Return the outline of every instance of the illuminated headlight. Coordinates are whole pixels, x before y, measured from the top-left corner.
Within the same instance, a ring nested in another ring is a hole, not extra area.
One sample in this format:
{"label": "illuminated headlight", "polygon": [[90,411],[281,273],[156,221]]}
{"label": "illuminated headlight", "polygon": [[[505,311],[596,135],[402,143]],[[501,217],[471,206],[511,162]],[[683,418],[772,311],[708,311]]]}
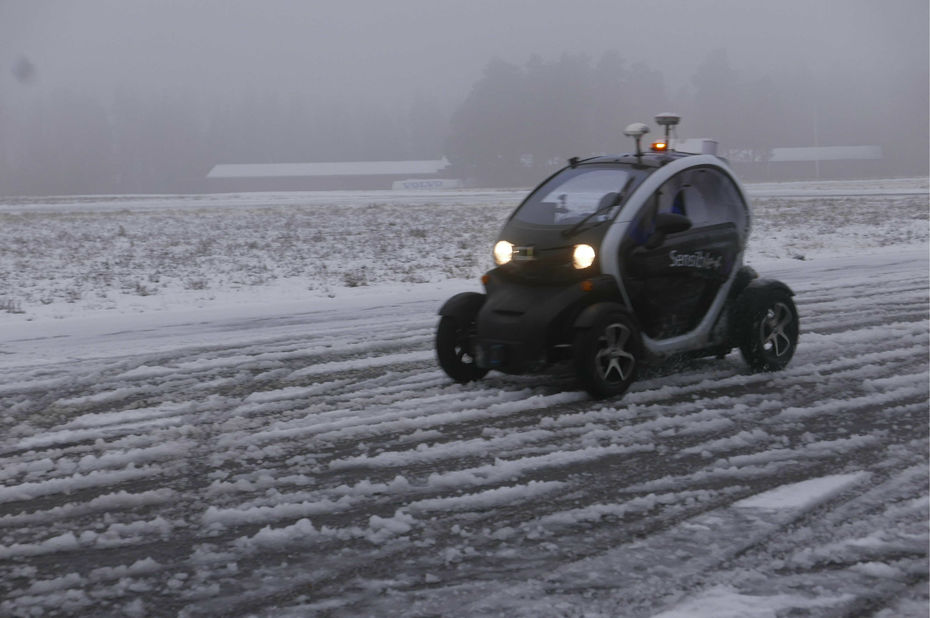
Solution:
{"label": "illuminated headlight", "polygon": [[504,240],[500,240],[494,245],[493,254],[495,263],[499,266],[509,263],[513,257],[513,244]]}
{"label": "illuminated headlight", "polygon": [[586,244],[581,244],[579,245],[575,245],[573,253],[573,266],[577,269],[584,269],[590,267],[594,262],[596,255],[594,248]]}

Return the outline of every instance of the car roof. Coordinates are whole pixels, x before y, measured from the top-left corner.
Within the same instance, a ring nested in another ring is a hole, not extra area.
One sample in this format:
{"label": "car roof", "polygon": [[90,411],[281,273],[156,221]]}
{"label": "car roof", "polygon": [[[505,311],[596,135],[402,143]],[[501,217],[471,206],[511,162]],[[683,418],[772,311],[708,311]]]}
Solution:
{"label": "car roof", "polygon": [[638,166],[658,168],[674,160],[686,157],[693,156],[693,153],[684,153],[673,151],[660,153],[650,152],[645,152],[641,155],[632,154],[606,155],[598,156],[578,161],[577,164],[601,164],[608,163],[630,164]]}

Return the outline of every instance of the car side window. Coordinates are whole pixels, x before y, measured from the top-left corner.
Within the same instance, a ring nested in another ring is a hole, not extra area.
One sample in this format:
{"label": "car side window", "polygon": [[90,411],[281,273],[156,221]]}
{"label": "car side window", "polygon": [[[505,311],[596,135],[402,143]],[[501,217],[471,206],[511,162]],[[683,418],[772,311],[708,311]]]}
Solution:
{"label": "car side window", "polygon": [[691,209],[697,206],[696,198],[691,188],[686,184],[684,173],[680,173],[667,181],[650,197],[648,202],[633,222],[630,228],[630,235],[636,245],[645,244],[655,229],[655,217],[661,213],[673,213],[691,217]]}
{"label": "car side window", "polygon": [[[741,234],[747,233],[747,207],[731,179],[725,174],[713,168],[702,168],[692,172],[691,184],[700,196],[705,206],[702,220],[699,225],[713,225],[723,223],[734,223]],[[693,222],[698,226],[698,221]]]}
{"label": "car side window", "polygon": [[635,244],[640,245],[645,243],[654,230],[656,215],[660,213],[682,214],[691,220],[693,229],[727,223],[734,223],[742,236],[747,233],[747,208],[731,179],[725,174],[713,168],[708,167],[686,170],[677,174],[664,183],[649,199],[648,203],[632,223],[629,234]]}

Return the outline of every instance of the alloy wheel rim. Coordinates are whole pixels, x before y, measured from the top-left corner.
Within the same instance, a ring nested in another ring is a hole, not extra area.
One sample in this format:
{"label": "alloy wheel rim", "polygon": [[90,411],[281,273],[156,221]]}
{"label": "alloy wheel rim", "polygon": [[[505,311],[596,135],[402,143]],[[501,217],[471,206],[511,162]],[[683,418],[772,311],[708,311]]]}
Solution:
{"label": "alloy wheel rim", "polygon": [[790,351],[792,347],[792,340],[790,329],[793,322],[792,313],[785,303],[778,302],[767,310],[765,315],[760,324],[760,335],[763,349],[767,352],[772,353],[777,357],[781,357]]}
{"label": "alloy wheel rim", "polygon": [[595,357],[596,368],[601,378],[608,382],[622,382],[627,380],[632,374],[635,364],[635,357],[627,348],[632,335],[631,330],[626,325],[619,323],[614,323],[607,326],[598,341],[599,348]]}

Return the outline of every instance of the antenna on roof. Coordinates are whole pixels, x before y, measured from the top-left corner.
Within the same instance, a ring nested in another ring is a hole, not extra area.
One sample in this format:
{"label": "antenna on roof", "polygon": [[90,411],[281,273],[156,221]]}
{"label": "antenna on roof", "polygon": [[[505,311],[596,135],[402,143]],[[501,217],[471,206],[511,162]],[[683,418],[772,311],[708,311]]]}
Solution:
{"label": "antenna on roof", "polygon": [[643,154],[641,148],[641,138],[650,131],[649,127],[643,123],[639,122],[629,124],[624,130],[624,135],[635,138],[636,146],[636,156],[641,158]]}
{"label": "antenna on roof", "polygon": [[671,113],[659,113],[655,118],[656,123],[665,127],[665,142],[667,146],[670,146],[670,137],[671,129],[679,124],[681,117],[679,114]]}

